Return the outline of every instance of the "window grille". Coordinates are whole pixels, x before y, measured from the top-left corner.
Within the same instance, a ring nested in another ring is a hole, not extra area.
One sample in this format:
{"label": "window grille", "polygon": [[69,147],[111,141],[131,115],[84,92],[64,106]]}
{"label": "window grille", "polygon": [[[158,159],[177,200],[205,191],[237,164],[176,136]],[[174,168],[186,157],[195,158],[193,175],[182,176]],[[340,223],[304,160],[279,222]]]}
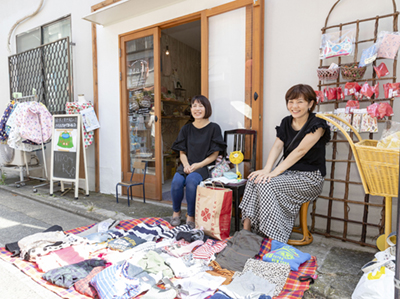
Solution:
{"label": "window grille", "polygon": [[69,37],[68,37],[35,48],[9,57],[10,98],[12,99],[12,92],[21,92],[23,96],[32,94],[32,89],[36,89],[38,94],[39,102],[43,103],[52,114],[65,114],[65,104],[71,101],[71,96],[72,84],[70,66],[70,56]]}

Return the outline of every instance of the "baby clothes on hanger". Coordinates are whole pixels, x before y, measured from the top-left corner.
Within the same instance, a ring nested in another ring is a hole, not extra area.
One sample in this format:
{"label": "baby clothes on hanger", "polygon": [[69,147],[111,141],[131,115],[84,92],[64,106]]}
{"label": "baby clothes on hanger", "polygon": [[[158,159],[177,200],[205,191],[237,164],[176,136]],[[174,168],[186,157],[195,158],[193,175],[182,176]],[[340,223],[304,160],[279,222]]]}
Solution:
{"label": "baby clothes on hanger", "polygon": [[52,116],[45,106],[43,104],[36,102],[28,102],[28,106],[26,112],[22,115],[20,131],[20,134],[22,138],[29,140],[38,144],[46,143],[50,139],[52,135]]}
{"label": "baby clothes on hanger", "polygon": [[0,141],[5,141],[8,137],[8,135],[6,131],[6,124],[11,114],[12,110],[14,106],[11,102],[10,104],[8,104],[0,121]]}
{"label": "baby clothes on hanger", "polygon": [[[9,120],[7,120],[5,128],[7,136],[10,134],[11,127],[9,126],[8,121]],[[14,112],[18,104],[16,101],[13,105],[13,107],[10,113],[9,119],[10,117],[11,119],[11,116]]]}
{"label": "baby clothes on hanger", "polygon": [[7,124],[11,127],[7,142],[10,147],[15,149],[29,152],[41,149],[41,146],[37,145],[34,145],[23,143],[23,139],[20,134],[20,128],[22,124],[23,120],[23,116],[26,112],[29,107],[27,102],[23,103],[19,103],[14,111],[8,119]]}

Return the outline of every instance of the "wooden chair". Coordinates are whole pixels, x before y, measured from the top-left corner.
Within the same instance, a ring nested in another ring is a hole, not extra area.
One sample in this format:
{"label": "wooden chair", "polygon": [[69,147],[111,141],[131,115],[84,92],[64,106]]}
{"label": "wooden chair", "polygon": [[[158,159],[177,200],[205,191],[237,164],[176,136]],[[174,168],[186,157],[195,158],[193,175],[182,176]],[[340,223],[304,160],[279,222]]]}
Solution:
{"label": "wooden chair", "polygon": [[[143,201],[145,204],[145,180],[148,162],[146,161],[143,162],[139,161],[135,161],[132,168],[132,173],[129,181],[117,183],[116,188],[116,201],[118,204],[118,186],[121,186],[121,193],[122,191],[122,187],[126,187],[127,188],[127,192],[128,206],[130,206],[130,201],[129,203],[130,198],[131,200],[133,199],[132,194],[132,187],[142,185],[143,187]],[[143,182],[133,181],[133,177],[135,173],[135,170],[142,170],[143,176]]]}
{"label": "wooden chair", "polygon": [[[224,141],[228,143],[228,137],[231,136],[233,137],[233,146],[232,151],[241,151],[244,156],[243,162],[247,162],[250,163],[250,168],[249,172],[253,172],[256,167],[256,160],[257,138],[257,131],[248,129],[233,129],[235,130],[224,131]],[[225,184],[224,187],[231,189],[233,192],[233,197],[235,212],[235,231],[238,231],[240,229],[240,225],[239,208],[240,200],[243,196],[247,180],[244,180],[239,183],[235,184]],[[248,135],[251,138],[250,147],[246,148],[246,138]],[[250,156],[246,153],[250,151]],[[231,149],[228,147],[230,151]]]}
{"label": "wooden chair", "polygon": [[293,228],[293,232],[299,233],[303,235],[303,238],[300,240],[288,240],[288,244],[291,245],[295,245],[299,246],[306,245],[310,244],[313,240],[313,236],[312,235],[308,229],[307,222],[307,213],[310,202],[305,202],[307,203],[303,203],[300,209],[299,218],[300,216],[300,226],[296,227]]}

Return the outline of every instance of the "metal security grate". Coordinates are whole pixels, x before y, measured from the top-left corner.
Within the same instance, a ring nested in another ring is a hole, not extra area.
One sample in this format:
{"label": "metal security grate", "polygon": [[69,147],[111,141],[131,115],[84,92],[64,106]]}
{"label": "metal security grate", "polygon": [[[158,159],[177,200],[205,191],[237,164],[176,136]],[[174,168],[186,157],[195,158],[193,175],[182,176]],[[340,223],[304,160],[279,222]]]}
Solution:
{"label": "metal security grate", "polygon": [[33,88],[37,90],[39,101],[43,103],[52,114],[65,114],[65,104],[71,101],[71,91],[72,84],[70,68],[70,55],[69,38],[67,37],[21,53],[9,57],[10,93],[10,100],[13,92],[22,92],[23,96],[31,95]]}

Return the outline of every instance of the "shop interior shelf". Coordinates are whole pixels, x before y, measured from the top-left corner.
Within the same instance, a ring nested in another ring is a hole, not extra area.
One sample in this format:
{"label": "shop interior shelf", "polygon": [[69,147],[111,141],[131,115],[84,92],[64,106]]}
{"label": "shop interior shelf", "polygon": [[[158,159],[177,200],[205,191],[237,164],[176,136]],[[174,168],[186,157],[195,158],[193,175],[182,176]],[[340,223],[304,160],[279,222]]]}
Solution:
{"label": "shop interior shelf", "polygon": [[183,119],[187,120],[190,119],[190,116],[177,116],[170,115],[166,116],[162,116],[163,119]]}
{"label": "shop interior shelf", "polygon": [[167,104],[176,105],[180,105],[187,106],[190,104],[186,102],[182,102],[175,100],[168,100],[162,99],[162,102]]}

